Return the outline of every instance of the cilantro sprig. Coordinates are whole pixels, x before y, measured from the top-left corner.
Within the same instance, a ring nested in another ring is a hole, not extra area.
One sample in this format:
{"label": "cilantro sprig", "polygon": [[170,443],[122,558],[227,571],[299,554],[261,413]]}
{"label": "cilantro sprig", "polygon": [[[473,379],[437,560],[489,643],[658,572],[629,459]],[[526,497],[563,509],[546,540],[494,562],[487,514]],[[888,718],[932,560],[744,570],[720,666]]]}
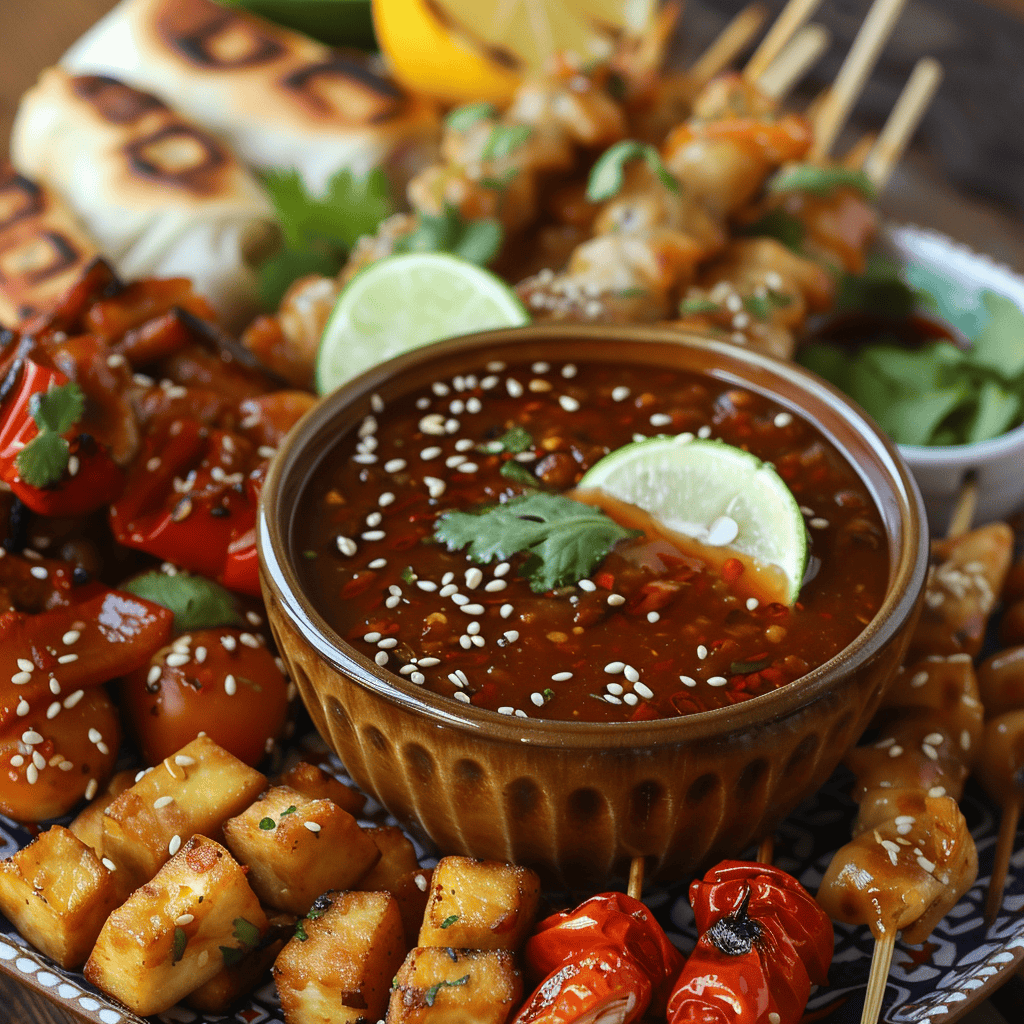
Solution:
{"label": "cilantro sprig", "polygon": [[863,171],[837,166],[825,166],[809,163],[800,163],[783,167],[770,178],[766,186],[768,193],[777,193],[799,191],[821,196],[828,195],[841,187],[852,188],[869,200],[877,200],[877,188]]}
{"label": "cilantro sprig", "polygon": [[426,991],[424,997],[424,1001],[428,1007],[432,1007],[440,990],[447,987],[458,987],[467,984],[471,976],[467,974],[462,977],[454,980],[442,980],[429,987]]}
{"label": "cilantro sprig", "polygon": [[429,252],[448,252],[479,265],[486,265],[499,251],[503,238],[503,231],[500,223],[495,219],[464,220],[453,206],[447,205],[440,215],[419,214],[419,224],[415,230],[399,239],[394,246],[394,253]]}
{"label": "cilantro sprig", "polygon": [[462,106],[454,109],[444,119],[445,128],[458,133],[464,133],[481,121],[495,117],[496,113],[495,107],[490,103],[485,101]]}
{"label": "cilantro sprig", "polygon": [[665,187],[673,191],[679,191],[679,182],[665,167],[657,150],[654,146],[633,140],[622,140],[605,151],[593,166],[588,181],[586,196],[592,202],[602,202],[612,198],[620,191],[624,182],[626,164],[634,160],[642,159]]}
{"label": "cilantro sprig", "polygon": [[201,576],[179,573],[173,576],[154,570],[131,579],[121,585],[121,589],[165,607],[174,613],[174,632],[179,633],[221,626],[242,625],[244,621],[238,609],[235,597],[218,583]]}
{"label": "cilantro sprig", "polygon": [[59,482],[68,468],[70,457],[70,445],[63,435],[79,422],[84,411],[85,397],[77,383],[69,382],[32,395],[28,403],[28,410],[39,432],[17,455],[16,464],[20,478],[31,486],[39,488],[51,487]]}
{"label": "cilantro sprig", "polygon": [[589,575],[618,541],[639,535],[639,531],[622,528],[598,508],[558,495],[542,492],[532,492],[477,512],[450,511],[435,522],[434,536],[451,551],[466,548],[470,559],[482,564],[510,558],[514,554],[523,552],[529,555],[521,571],[534,591],[540,593],[575,583]]}

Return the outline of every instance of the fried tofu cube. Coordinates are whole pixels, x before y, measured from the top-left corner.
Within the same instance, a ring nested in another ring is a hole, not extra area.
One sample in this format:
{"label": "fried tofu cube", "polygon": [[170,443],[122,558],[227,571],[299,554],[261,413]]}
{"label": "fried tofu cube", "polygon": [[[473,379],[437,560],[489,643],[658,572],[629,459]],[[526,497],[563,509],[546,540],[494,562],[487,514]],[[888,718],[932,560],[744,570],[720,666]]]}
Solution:
{"label": "fried tofu cube", "polygon": [[106,919],[119,902],[119,893],[111,872],[102,864],[94,851],[68,829],[55,825],[7,860],[0,862],[0,909],[30,943],[66,969],[77,969],[85,962]]}
{"label": "fried tofu cube", "polygon": [[333,892],[322,893],[275,963],[273,973],[287,1024],[359,1024],[378,1021],[384,1016],[393,979],[404,958],[406,948],[398,905],[389,894],[380,892]]}
{"label": "fried tofu cube", "polygon": [[244,809],[266,788],[266,778],[205,736],[200,736],[148,772],[107,807],[103,819],[103,847],[106,855],[133,875],[139,885],[151,879],[172,854],[171,849],[197,833],[220,841],[224,822]]}
{"label": "fried tofu cube", "polygon": [[300,762],[276,779],[275,784],[288,786],[310,799],[328,799],[354,816],[360,814],[365,806],[365,797],[353,788],[342,783],[332,775],[318,766],[308,762]]}
{"label": "fried tofu cube", "polygon": [[142,1016],[163,1012],[218,974],[222,967],[242,958],[247,951],[258,947],[269,923],[247,881],[245,871],[219,843],[202,835],[193,836],[158,872],[152,880],[134,892],[124,904],[112,912],[103,927],[83,972],[89,981]]}
{"label": "fried tofu cube", "polygon": [[106,854],[103,845],[103,816],[107,807],[118,796],[134,784],[137,773],[129,769],[114,774],[100,793],[84,808],[79,813],[68,826],[69,830],[102,857]]}
{"label": "fried tofu cube", "polygon": [[295,915],[279,913],[268,916],[269,927],[257,948],[246,951],[241,958],[230,964],[225,964],[215,976],[185,997],[183,1001],[185,1005],[202,1013],[226,1014],[232,1006],[262,983],[281,950],[294,933],[296,921]]}
{"label": "fried tofu cube", "polygon": [[380,852],[380,860],[360,879],[357,887],[361,890],[394,892],[394,887],[402,877],[419,869],[418,859],[413,844],[402,832],[399,828],[392,826],[384,826],[364,829],[365,834],[371,838]]}
{"label": "fried tofu cube", "polygon": [[516,966],[514,954],[507,950],[460,950],[438,947],[419,947],[410,952],[398,972],[388,1007],[387,1024],[504,1024],[522,999],[522,976]]}
{"label": "fried tofu cube", "polygon": [[350,889],[380,857],[379,849],[352,816],[329,800],[308,799],[289,787],[272,787],[243,812],[224,824],[225,842],[237,858],[249,868],[251,885],[263,904],[301,916],[305,914],[319,895],[328,889]]}
{"label": "fried tofu cube", "polygon": [[538,876],[531,870],[499,861],[482,861],[460,856],[450,856],[442,859],[434,869],[429,900],[419,935],[418,945],[452,947],[462,949],[519,949],[532,929],[539,902],[540,884]]}

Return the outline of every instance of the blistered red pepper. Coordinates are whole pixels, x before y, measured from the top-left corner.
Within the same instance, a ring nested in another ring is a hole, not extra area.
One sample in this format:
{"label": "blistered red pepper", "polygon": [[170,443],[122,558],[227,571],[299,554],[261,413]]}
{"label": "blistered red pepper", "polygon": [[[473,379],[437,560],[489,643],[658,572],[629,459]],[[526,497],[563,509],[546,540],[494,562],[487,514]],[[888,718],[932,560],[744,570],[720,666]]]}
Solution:
{"label": "blistered red pepper", "polygon": [[188,570],[213,578],[231,589],[255,596],[260,595],[255,540],[256,510],[266,464],[256,463],[251,443],[239,435],[206,427],[191,418],[174,421],[147,438],[142,454],[131,468],[124,496],[110,507],[110,522],[115,537],[122,545],[138,548]]}
{"label": "blistered red pepper", "polygon": [[725,861],[690,886],[690,898],[700,939],[673,987],[668,1003],[668,1024],[798,1024],[806,1005],[812,983],[825,984],[833,948],[832,923],[799,882],[778,868],[758,863]]}
{"label": "blistered red pepper", "polygon": [[651,1005],[663,1004],[668,985],[681,969],[684,960],[644,904],[623,893],[609,893],[593,897],[571,911],[557,913],[542,921],[523,951],[528,974],[543,980],[518,1014],[513,1024],[568,1024],[572,1021],[596,1019],[607,1012],[625,1024],[640,1019]]}
{"label": "blistered red pepper", "polygon": [[68,466],[52,486],[38,487],[26,483],[21,477],[17,459],[22,450],[38,436],[39,430],[31,411],[30,403],[32,396],[69,383],[69,377],[31,355],[21,357],[20,368],[10,370],[19,374],[16,388],[0,406],[0,476],[24,504],[39,514],[50,516],[78,516],[93,511],[118,496],[124,485],[124,476],[105,445],[78,424],[63,434],[69,445]]}

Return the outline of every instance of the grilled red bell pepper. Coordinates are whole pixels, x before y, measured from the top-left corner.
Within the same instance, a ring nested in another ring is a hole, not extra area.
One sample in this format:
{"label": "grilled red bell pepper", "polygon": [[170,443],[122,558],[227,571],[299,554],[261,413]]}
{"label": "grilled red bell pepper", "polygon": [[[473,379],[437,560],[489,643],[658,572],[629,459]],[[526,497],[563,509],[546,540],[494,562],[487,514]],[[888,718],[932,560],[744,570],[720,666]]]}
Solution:
{"label": "grilled red bell pepper", "polygon": [[726,861],[690,886],[690,898],[701,937],[674,986],[668,1002],[668,1024],[798,1024],[806,1005],[812,983],[825,984],[833,948],[833,930],[829,918],[796,880],[778,868],[757,863]]}
{"label": "grilled red bell pepper", "polygon": [[194,572],[213,578],[231,589],[256,596],[260,595],[255,542],[256,509],[267,460],[257,461],[252,444],[240,435],[206,427],[192,419],[169,422],[147,438],[142,453],[131,468],[123,497],[111,506],[111,527],[118,543],[143,550]]}
{"label": "grilled red bell pepper", "polygon": [[19,375],[16,387],[0,408],[0,477],[9,484],[16,496],[35,512],[49,516],[76,516],[85,514],[113,500],[122,490],[124,478],[106,446],[77,424],[61,434],[68,444],[66,466],[50,485],[34,486],[22,479],[18,463],[19,454],[39,436],[40,430],[32,411],[32,396],[45,394],[51,389],[69,384],[69,378],[59,371],[46,365],[33,354],[22,356],[20,370],[11,369]]}
{"label": "grilled red bell pepper", "polygon": [[595,1019],[606,1012],[624,1024],[640,1019],[651,1005],[664,1004],[665,991],[684,963],[682,954],[674,947],[648,909],[640,901],[621,893],[608,893],[590,898],[572,911],[557,913],[542,921],[525,946],[524,957],[527,969],[534,978],[545,978],[516,1017],[514,1024],[558,1024]]}

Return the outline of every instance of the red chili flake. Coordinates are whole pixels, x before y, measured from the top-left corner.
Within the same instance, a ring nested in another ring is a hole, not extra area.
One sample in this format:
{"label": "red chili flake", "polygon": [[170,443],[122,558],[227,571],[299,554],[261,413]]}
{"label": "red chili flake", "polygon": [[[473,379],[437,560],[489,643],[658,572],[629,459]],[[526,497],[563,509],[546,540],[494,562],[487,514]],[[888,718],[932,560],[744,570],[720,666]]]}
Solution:
{"label": "red chili flake", "polygon": [[760,674],[765,681],[777,688],[783,685],[787,682],[787,676],[785,672],[776,666],[770,666],[762,670]]}
{"label": "red chili flake", "polygon": [[721,574],[724,581],[731,584],[737,581],[743,573],[745,568],[743,563],[739,559],[733,558],[728,558],[723,565]]}
{"label": "red chili flake", "polygon": [[408,550],[416,546],[420,541],[419,535],[405,535],[394,540],[389,544],[392,551],[403,551]]}
{"label": "red chili flake", "polygon": [[368,571],[359,574],[345,584],[342,588],[340,594],[341,599],[350,599],[365,593],[375,582],[377,574],[372,571]]}
{"label": "red chili flake", "polygon": [[596,586],[602,589],[609,591],[613,590],[615,586],[615,578],[613,574],[606,571],[601,571],[592,578]]}
{"label": "red chili flake", "polygon": [[631,721],[645,721],[658,719],[660,716],[654,706],[648,702],[641,702],[634,710],[629,719]]}

